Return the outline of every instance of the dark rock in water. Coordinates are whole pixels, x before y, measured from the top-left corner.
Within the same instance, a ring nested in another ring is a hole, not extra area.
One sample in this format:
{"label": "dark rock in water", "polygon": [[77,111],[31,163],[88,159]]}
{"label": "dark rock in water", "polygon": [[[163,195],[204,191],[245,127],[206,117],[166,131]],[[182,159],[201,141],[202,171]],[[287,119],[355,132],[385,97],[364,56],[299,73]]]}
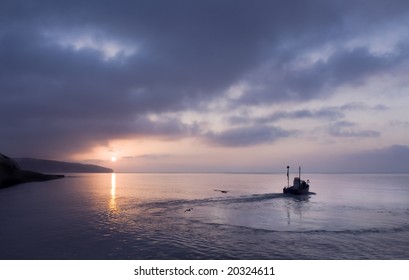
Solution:
{"label": "dark rock in water", "polygon": [[62,178],[65,176],[63,175],[50,175],[44,174],[37,172],[25,170],[22,170],[14,160],[0,153],[0,188],[9,187],[18,184],[30,182],[44,181]]}

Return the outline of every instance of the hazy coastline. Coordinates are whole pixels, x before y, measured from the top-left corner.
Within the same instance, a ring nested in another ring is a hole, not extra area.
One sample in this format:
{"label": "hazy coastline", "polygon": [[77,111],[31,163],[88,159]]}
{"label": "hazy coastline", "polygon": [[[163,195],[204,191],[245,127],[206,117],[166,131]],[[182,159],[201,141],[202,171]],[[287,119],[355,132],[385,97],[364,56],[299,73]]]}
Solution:
{"label": "hazy coastline", "polygon": [[[0,188],[4,188],[26,183],[52,180],[64,178],[66,176],[56,173],[113,173],[112,169],[107,168],[95,165],[67,162],[48,160],[25,158],[21,158],[13,159],[0,153]],[[44,174],[46,173],[53,173],[51,174]]]}

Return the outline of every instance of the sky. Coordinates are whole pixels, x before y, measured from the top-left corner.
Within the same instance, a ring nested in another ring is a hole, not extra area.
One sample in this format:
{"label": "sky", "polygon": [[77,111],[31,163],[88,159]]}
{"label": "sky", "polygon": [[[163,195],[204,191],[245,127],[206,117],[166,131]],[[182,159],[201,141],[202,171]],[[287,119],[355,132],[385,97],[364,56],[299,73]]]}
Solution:
{"label": "sky", "polygon": [[0,12],[0,152],[12,157],[31,157],[99,164],[125,172],[285,172],[287,165],[313,172],[409,172],[409,2],[404,0],[340,1],[316,0],[254,1],[232,0],[212,0],[62,1],[2,1]]}

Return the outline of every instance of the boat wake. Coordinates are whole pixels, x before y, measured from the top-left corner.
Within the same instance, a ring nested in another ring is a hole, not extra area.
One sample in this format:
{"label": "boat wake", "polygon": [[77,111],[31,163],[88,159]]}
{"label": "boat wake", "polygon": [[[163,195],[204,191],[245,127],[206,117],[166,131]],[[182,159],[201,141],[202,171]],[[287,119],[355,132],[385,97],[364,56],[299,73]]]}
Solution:
{"label": "boat wake", "polygon": [[183,212],[187,209],[202,206],[215,206],[242,204],[248,203],[253,204],[262,203],[264,202],[281,200],[285,201],[288,200],[296,202],[299,201],[308,201],[311,195],[316,194],[311,192],[311,193],[303,195],[297,195],[278,193],[255,194],[249,195],[237,196],[229,196],[217,197],[198,199],[187,199],[169,200],[159,201],[145,202],[138,204],[132,206],[131,208],[142,208],[147,210],[150,209],[154,210],[163,211],[179,210]]}

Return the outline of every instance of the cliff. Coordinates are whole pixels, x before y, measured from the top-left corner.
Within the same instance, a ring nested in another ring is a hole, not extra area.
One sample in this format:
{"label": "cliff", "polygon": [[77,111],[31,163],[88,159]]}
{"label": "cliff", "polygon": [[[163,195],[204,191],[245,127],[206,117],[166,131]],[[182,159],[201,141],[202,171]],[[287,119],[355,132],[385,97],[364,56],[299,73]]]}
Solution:
{"label": "cliff", "polygon": [[0,153],[0,188],[8,187],[19,184],[23,183],[40,181],[44,181],[62,178],[65,176],[63,175],[51,175],[43,174],[38,172],[25,170],[21,169],[17,163],[12,159]]}
{"label": "cliff", "polygon": [[30,170],[38,172],[63,173],[112,173],[113,171],[112,169],[96,165],[67,162],[60,161],[39,159],[27,158],[16,158],[15,161],[22,169]]}

